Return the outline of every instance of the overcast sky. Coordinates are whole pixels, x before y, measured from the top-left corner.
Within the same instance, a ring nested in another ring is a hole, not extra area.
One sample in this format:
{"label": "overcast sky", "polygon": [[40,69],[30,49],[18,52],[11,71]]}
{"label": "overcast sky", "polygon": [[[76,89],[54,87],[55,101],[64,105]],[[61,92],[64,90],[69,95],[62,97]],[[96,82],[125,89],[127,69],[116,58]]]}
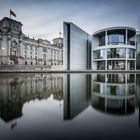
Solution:
{"label": "overcast sky", "polygon": [[58,37],[58,33],[63,31],[63,21],[72,22],[79,26],[90,34],[100,29],[112,26],[130,26],[136,28],[137,30],[140,29],[140,0],[0,0],[0,18],[7,16],[9,17],[9,9],[12,9],[17,15],[18,16],[14,19],[19,21],[23,23],[23,33],[30,36],[30,37],[41,38],[50,40],[55,37]]}

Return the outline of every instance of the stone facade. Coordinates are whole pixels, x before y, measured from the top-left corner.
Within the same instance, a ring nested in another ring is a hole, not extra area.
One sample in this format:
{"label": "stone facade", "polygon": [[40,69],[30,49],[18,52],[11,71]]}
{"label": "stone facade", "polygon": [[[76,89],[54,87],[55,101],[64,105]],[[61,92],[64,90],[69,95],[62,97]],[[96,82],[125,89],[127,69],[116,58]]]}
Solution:
{"label": "stone facade", "polygon": [[63,63],[63,38],[59,37],[52,40],[52,44],[51,42],[47,40],[39,39],[38,40],[30,38],[24,34],[22,32],[22,26],[23,26],[21,22],[11,19],[7,17],[4,17],[0,22],[0,65],[29,65],[44,66],[49,67],[54,69],[58,69],[56,68],[62,69]]}

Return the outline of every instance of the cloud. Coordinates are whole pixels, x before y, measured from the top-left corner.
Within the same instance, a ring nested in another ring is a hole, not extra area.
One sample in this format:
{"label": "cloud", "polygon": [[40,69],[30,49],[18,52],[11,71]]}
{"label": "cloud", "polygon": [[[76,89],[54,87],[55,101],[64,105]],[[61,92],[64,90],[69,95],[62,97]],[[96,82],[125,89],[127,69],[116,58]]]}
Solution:
{"label": "cloud", "polygon": [[115,0],[117,1],[109,0],[55,0],[23,0],[25,1],[17,0],[2,0],[4,1],[0,1],[0,7],[1,11],[0,16],[1,18],[6,15],[8,16],[9,14],[9,9],[10,9],[14,10],[17,14],[17,16],[16,20],[22,21],[23,25],[23,32],[28,35],[32,37],[40,38],[41,37],[47,39],[52,39],[54,35],[54,37],[58,36],[58,32],[62,32],[63,28],[63,21],[71,21],[73,22],[82,28],[86,31],[91,34],[95,31],[99,29],[111,26],[123,25],[132,26],[138,29],[140,24],[139,23],[140,14],[139,9],[140,1],[138,0]]}

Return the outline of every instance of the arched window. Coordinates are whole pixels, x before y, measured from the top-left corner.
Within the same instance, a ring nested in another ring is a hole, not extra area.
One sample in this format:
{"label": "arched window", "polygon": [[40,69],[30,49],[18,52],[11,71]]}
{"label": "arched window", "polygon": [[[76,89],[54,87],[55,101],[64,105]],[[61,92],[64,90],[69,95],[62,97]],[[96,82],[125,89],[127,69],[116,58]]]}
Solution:
{"label": "arched window", "polygon": [[17,43],[14,39],[14,41],[12,41],[11,46],[13,48],[17,47]]}
{"label": "arched window", "polygon": [[27,61],[25,61],[25,65],[27,65]]}

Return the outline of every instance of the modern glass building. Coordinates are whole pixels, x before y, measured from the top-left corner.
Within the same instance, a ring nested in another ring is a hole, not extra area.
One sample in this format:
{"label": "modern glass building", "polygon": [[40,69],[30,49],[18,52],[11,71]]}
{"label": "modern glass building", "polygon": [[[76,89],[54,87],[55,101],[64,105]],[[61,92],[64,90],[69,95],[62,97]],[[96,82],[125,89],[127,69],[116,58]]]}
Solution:
{"label": "modern glass building", "polygon": [[96,32],[92,35],[93,37],[92,47],[93,49],[92,53],[93,53],[92,65],[92,69],[95,70],[135,70],[136,68],[136,31],[134,28],[126,27],[112,27],[110,28],[104,29]]}
{"label": "modern glass building", "polygon": [[140,47],[140,43],[138,43],[138,36],[136,35],[136,31],[134,28],[121,26],[122,27],[112,27],[100,30],[90,35],[77,26],[72,23],[69,23],[65,22],[64,25],[64,69],[67,70],[136,70],[136,66],[138,69],[138,63],[136,63],[136,58],[140,58],[140,57],[136,57],[138,56],[138,51],[136,52],[136,47],[137,49]]}

